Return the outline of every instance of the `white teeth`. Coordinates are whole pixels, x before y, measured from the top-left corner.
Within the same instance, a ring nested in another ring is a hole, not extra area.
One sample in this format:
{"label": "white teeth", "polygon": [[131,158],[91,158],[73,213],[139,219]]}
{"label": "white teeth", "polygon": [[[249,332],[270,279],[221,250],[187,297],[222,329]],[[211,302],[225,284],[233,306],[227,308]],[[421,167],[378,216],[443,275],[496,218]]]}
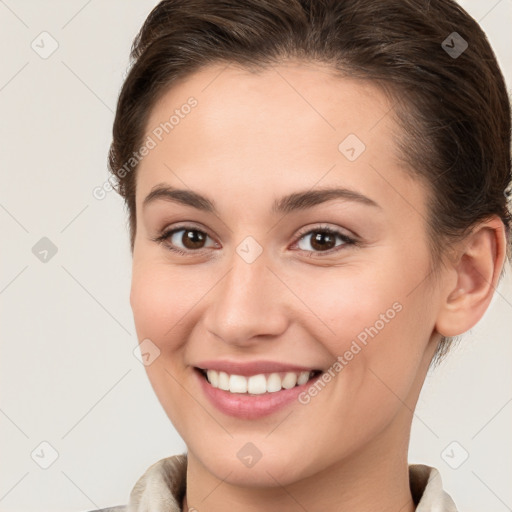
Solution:
{"label": "white teeth", "polygon": [[250,394],[264,394],[267,390],[266,377],[262,374],[249,377],[248,382],[247,389]]}
{"label": "white teeth", "polygon": [[310,375],[310,372],[301,372],[297,380],[297,385],[302,385],[306,383],[309,379]]}
{"label": "white teeth", "polygon": [[281,378],[278,373],[271,373],[267,379],[267,392],[276,392],[281,390],[282,389],[282,385]]}
{"label": "white teeth", "polygon": [[285,376],[282,381],[282,384],[283,388],[287,389],[291,389],[292,388],[296,385],[297,381],[297,377],[296,373],[288,372]]}
{"label": "white teeth", "polygon": [[210,369],[206,371],[207,379],[212,386],[233,393],[241,393],[260,394],[277,392],[283,389],[290,389],[298,385],[303,385],[310,379],[312,372],[307,371],[297,372],[287,372],[283,374],[273,373],[267,375],[261,374],[248,377],[237,375],[230,375],[225,372],[219,372]]}
{"label": "white teeth", "polygon": [[[227,373],[223,372],[218,372],[218,377],[219,375],[218,382],[218,387],[219,389],[229,391],[229,376]],[[212,372],[217,373],[215,370],[209,370]]]}
{"label": "white teeth", "polygon": [[229,380],[229,391],[233,393],[246,393],[248,384],[247,378],[237,375],[230,375]]}
{"label": "white teeth", "polygon": [[217,388],[219,385],[219,376],[218,372],[211,370],[207,370],[207,374],[208,380],[212,385],[212,386]]}

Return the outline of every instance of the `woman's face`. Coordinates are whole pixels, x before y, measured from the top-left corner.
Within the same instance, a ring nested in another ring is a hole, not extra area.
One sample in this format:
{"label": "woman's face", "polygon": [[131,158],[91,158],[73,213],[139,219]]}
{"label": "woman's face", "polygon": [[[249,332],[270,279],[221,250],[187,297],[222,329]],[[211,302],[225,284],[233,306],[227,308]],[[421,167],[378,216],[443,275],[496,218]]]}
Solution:
{"label": "woman's face", "polygon": [[[138,169],[136,196],[137,222],[130,298],[139,342],[146,340],[147,373],[160,402],[188,448],[188,454],[211,474],[238,484],[281,486],[317,473],[339,462],[371,460],[406,450],[412,413],[438,338],[435,328],[440,293],[431,281],[426,229],[426,192],[419,182],[411,178],[400,164],[394,138],[400,132],[392,117],[392,104],[374,86],[334,76],[324,67],[290,62],[258,73],[220,65],[205,68],[173,86],[151,112],[145,136],[147,152]],[[243,394],[214,388],[196,368],[217,367],[229,374],[252,376],[263,373],[266,380],[232,378],[228,383],[243,386],[293,385],[293,375],[282,383],[269,373],[320,370],[325,373],[302,385],[263,394]],[[246,367],[244,363],[273,362],[282,366]],[[164,187],[186,191],[181,193],[149,193]],[[167,232],[170,236],[160,242],[154,240]],[[195,194],[206,199],[187,201]],[[339,188],[339,194],[324,191]]]}

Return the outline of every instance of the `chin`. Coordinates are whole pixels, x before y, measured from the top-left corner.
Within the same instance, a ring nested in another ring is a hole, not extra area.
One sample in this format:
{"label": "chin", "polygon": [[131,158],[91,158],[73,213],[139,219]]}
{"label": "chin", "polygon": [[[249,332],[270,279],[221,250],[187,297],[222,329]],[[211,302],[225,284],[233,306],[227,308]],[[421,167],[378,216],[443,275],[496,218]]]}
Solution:
{"label": "chin", "polygon": [[[283,448],[268,448],[269,453],[265,453],[265,447],[261,448],[259,460],[254,447],[249,446],[250,441],[238,441],[230,439],[228,447],[221,446],[216,450],[209,449],[200,451],[199,463],[211,474],[220,480],[232,485],[255,488],[262,487],[276,487],[284,485],[289,485],[307,476],[314,473],[316,469],[309,458],[305,457],[300,447],[290,448],[294,453],[287,456]],[[252,462],[247,455],[252,452],[254,456]],[[306,468],[298,465],[301,461],[306,463]]]}

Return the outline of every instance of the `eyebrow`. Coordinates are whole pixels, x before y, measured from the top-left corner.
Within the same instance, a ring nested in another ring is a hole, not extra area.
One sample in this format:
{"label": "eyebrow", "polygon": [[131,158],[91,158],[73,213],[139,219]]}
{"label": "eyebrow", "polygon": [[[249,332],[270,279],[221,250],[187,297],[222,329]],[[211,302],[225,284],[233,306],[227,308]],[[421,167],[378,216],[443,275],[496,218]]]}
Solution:
{"label": "eyebrow", "polygon": [[[302,211],[331,200],[338,199],[355,202],[365,205],[375,207],[381,209],[380,205],[371,199],[356,191],[344,188],[326,188],[320,189],[301,191],[296,192],[275,200],[270,211],[274,214],[287,214],[296,211]],[[196,192],[184,189],[180,189],[164,184],[158,184],[152,188],[151,192],[146,197],[143,202],[143,209],[149,204],[157,200],[161,200],[168,201],[189,206],[202,211],[219,215],[214,202],[206,197]]]}

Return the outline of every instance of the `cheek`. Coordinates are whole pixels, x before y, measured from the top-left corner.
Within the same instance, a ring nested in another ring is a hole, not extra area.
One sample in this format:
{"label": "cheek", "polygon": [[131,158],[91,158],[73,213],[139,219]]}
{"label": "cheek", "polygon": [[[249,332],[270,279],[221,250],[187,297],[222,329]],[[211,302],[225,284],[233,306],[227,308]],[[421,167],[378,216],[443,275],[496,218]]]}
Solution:
{"label": "cheek", "polygon": [[148,337],[159,347],[161,351],[170,349],[169,342],[173,337],[172,335],[178,323],[190,310],[193,306],[193,295],[186,293],[187,284],[179,273],[171,272],[169,268],[164,265],[156,263],[146,263],[133,266],[130,296],[130,302],[139,341]]}
{"label": "cheek", "polygon": [[314,332],[325,332],[323,339],[329,342],[332,353],[340,354],[349,348],[351,340],[358,339],[363,343],[369,336],[368,331],[383,333],[388,329],[388,325],[395,321],[402,306],[403,294],[399,282],[395,279],[390,279],[388,272],[374,264],[358,268],[349,266],[330,269],[320,269],[304,274],[299,278],[293,278],[297,295],[302,298],[307,308],[316,315],[310,321],[315,323]]}
{"label": "cheek", "polygon": [[307,297],[307,307],[319,315],[310,319],[309,328],[316,333],[335,361],[342,357],[343,374],[352,393],[361,393],[371,384],[369,395],[380,396],[374,392],[380,387],[382,392],[389,394],[377,376],[400,395],[406,394],[417,372],[433,329],[435,299],[421,283],[423,276],[428,274],[428,259],[422,255],[408,253],[407,248],[399,248],[395,251],[381,252],[380,258],[376,258],[364,266],[333,269],[335,271],[305,275],[300,280],[301,286],[297,294],[302,297]]}
{"label": "cheek", "polygon": [[157,346],[161,353],[149,364],[144,366],[150,383],[165,412],[176,428],[180,429],[183,418],[179,411],[183,411],[187,404],[187,397],[179,384],[184,380],[181,364],[183,341],[186,337],[179,322],[192,309],[194,297],[183,292],[185,284],[178,273],[170,271],[169,267],[155,261],[142,263],[138,262],[133,266],[130,296],[130,301],[139,342],[148,339]]}

